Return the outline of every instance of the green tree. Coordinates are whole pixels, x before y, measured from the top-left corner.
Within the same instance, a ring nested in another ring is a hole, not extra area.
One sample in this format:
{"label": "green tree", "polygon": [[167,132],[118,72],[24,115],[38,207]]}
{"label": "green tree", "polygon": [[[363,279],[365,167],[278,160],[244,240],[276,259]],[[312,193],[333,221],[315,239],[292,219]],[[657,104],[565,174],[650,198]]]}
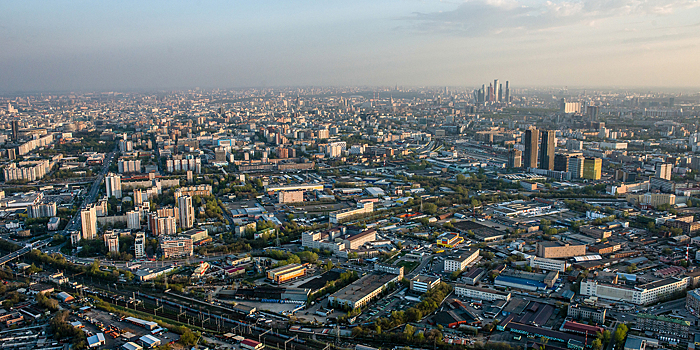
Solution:
{"label": "green tree", "polygon": [[427,203],[423,204],[423,210],[426,214],[433,215],[437,212],[437,205],[432,203]]}

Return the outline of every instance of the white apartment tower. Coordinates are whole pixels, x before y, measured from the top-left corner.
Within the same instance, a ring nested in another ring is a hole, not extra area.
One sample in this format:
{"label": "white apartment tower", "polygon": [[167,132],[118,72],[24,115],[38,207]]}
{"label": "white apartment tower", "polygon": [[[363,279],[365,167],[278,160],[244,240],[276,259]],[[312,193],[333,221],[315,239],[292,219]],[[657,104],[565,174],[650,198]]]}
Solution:
{"label": "white apartment tower", "polygon": [[107,197],[109,198],[113,196],[119,199],[122,198],[121,176],[113,173],[109,173],[105,178],[106,192]]}

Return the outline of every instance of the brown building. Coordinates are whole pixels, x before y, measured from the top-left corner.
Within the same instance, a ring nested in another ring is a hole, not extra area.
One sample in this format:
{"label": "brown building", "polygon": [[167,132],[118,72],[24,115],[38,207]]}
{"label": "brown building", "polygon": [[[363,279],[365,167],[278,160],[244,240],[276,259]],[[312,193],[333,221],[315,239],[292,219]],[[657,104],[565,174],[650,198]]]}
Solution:
{"label": "brown building", "polygon": [[555,259],[560,258],[568,258],[578,256],[582,256],[586,254],[586,245],[582,244],[571,244],[558,241],[547,241],[543,242],[537,242],[536,253],[538,257]]}
{"label": "brown building", "polygon": [[700,231],[700,222],[694,222],[694,216],[690,215],[691,216],[679,217],[671,220],[667,220],[665,223],[666,226],[674,228],[681,228],[685,234],[692,234]]}
{"label": "brown building", "polygon": [[579,228],[579,232],[584,235],[599,239],[604,239],[609,237],[612,235],[612,231],[605,226],[601,226],[585,225]]}
{"label": "brown building", "polygon": [[176,257],[189,256],[193,256],[193,243],[191,238],[184,236],[166,236],[160,238],[160,247],[162,251],[164,258]]}
{"label": "brown building", "polygon": [[601,244],[594,245],[588,247],[589,252],[594,252],[600,254],[610,254],[621,249],[621,245],[620,244],[610,243],[603,243]]}

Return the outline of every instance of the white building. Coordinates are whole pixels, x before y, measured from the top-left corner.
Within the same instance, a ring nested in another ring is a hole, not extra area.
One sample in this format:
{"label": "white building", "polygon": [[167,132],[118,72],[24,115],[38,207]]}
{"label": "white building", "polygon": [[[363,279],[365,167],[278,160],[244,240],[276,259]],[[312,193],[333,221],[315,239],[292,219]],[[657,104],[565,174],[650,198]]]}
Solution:
{"label": "white building", "polygon": [[122,198],[121,176],[113,173],[108,173],[105,178],[106,194],[108,198],[113,196],[118,199]]}
{"label": "white building", "polygon": [[178,198],[179,224],[182,229],[191,229],[194,225],[195,215],[192,201],[192,197],[186,195]]}
{"label": "white building", "polygon": [[444,263],[444,271],[447,272],[461,271],[465,269],[468,265],[479,257],[480,251],[479,249],[472,249],[457,255],[456,255],[445,258]]}
{"label": "white building", "polygon": [[473,300],[487,301],[500,300],[510,300],[511,294],[508,292],[503,292],[491,289],[488,289],[471,286],[464,284],[456,284],[454,291],[456,295],[462,298],[467,298]]}
{"label": "white building", "polygon": [[553,271],[565,272],[567,267],[567,262],[564,260],[559,260],[543,258],[534,256],[530,256],[528,260],[530,267],[536,268],[544,270]]}
{"label": "white building", "polygon": [[139,230],[141,227],[141,212],[136,210],[133,210],[126,213],[127,221],[127,228],[133,230]]}
{"label": "white building", "polygon": [[145,248],[146,242],[145,233],[141,232],[136,233],[136,234],[134,246],[135,248],[135,252],[134,257],[138,259],[144,257],[145,255]]}
{"label": "white building", "polygon": [[611,284],[605,284],[590,280],[585,280],[581,282],[580,291],[580,295],[600,297],[600,298],[618,301],[625,301],[637,305],[646,305],[660,301],[676,293],[684,292],[687,287],[689,279],[687,276],[681,279],[677,278],[669,278],[633,287]]}
{"label": "white building", "polygon": [[97,236],[97,215],[96,208],[94,204],[89,204],[85,209],[81,210],[81,219],[82,239],[95,239]]}

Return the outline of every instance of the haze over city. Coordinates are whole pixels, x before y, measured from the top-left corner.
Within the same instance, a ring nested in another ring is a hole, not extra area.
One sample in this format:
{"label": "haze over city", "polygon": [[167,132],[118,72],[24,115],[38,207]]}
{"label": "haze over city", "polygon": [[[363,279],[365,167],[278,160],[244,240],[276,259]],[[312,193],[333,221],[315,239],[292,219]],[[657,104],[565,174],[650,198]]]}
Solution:
{"label": "haze over city", "polygon": [[217,88],[261,86],[378,86],[475,86],[496,76],[506,77],[522,86],[681,87],[695,87],[700,77],[697,61],[699,53],[700,8],[695,0],[636,1],[626,0],[537,1],[533,0],[410,1],[235,1],[160,1],[115,3],[103,1],[4,1],[0,6],[0,91],[9,92]]}

